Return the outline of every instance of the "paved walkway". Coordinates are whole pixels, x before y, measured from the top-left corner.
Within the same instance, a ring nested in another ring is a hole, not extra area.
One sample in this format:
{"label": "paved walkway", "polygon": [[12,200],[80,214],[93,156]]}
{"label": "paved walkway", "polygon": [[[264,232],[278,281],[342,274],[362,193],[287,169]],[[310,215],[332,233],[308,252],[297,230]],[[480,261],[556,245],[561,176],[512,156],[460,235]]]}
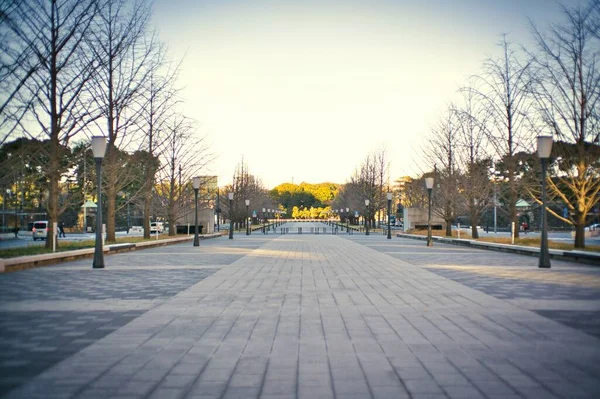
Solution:
{"label": "paved walkway", "polygon": [[[584,326],[569,326],[540,313],[543,309],[598,313],[600,296],[600,269],[555,261],[551,270],[537,270],[535,258],[440,245],[428,248],[420,242],[382,236],[288,235],[256,235],[202,241],[200,247],[178,245],[106,257],[108,269],[93,271],[89,260],[0,276],[0,316],[23,315],[21,321],[0,328],[0,361],[19,367],[19,357],[8,358],[6,350],[27,361],[33,348],[54,354],[57,346],[54,339],[35,345],[30,341],[19,344],[19,334],[32,327],[40,340],[48,328],[54,328],[53,337],[71,339],[88,330],[97,334],[35,377],[14,375],[17,387],[6,394],[7,398],[508,398],[594,398],[600,396],[600,341]],[[39,317],[61,311],[70,321],[39,324]],[[520,297],[519,291],[535,289],[541,299]],[[110,331],[99,329],[117,318]]]}

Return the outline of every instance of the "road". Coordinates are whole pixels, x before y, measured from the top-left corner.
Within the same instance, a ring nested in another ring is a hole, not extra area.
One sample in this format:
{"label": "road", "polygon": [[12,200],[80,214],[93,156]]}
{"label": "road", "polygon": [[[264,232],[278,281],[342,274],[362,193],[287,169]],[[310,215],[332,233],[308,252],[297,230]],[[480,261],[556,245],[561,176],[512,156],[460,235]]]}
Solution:
{"label": "road", "polygon": [[[14,238],[14,234],[5,234],[0,237],[0,250],[4,249],[31,246],[41,246],[45,244],[45,241],[41,240],[33,240],[30,232],[20,233],[19,234],[17,239]],[[68,241],[76,241],[93,240],[96,236],[92,233],[68,233],[66,238],[58,238],[59,242]],[[143,232],[138,232],[130,231],[129,233],[123,232],[116,232],[117,237],[130,236],[142,236]]]}

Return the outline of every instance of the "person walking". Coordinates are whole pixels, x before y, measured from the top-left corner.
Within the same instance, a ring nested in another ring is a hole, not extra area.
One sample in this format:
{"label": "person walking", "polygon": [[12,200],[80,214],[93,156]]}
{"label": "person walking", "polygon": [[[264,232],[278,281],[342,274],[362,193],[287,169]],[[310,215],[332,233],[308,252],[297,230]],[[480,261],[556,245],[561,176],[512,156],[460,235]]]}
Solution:
{"label": "person walking", "polygon": [[59,227],[59,238],[62,237],[66,238],[65,230],[64,229],[64,222],[61,222],[61,223]]}

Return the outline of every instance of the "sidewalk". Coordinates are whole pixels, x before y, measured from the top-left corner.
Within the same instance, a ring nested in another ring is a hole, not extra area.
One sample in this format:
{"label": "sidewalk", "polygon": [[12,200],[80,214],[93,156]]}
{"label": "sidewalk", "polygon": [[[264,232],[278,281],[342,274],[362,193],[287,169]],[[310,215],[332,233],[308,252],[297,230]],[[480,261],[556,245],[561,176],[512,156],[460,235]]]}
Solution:
{"label": "sidewalk", "polygon": [[[91,271],[88,260],[0,276],[0,293],[10,284],[60,285],[62,278],[72,282],[66,293],[57,288],[25,294],[14,300],[1,293],[0,312],[23,312],[56,309],[91,313],[104,308],[144,312],[130,315],[130,321],[10,392],[6,398],[396,398],[592,398],[600,396],[600,339],[463,284],[432,271],[440,267],[448,271],[465,263],[476,270],[497,271],[505,267],[522,266],[533,278],[564,276],[576,285],[581,282],[568,273],[568,262],[556,262],[551,270],[540,270],[531,265],[536,259],[510,254],[486,252],[439,244],[430,249],[409,240],[386,240],[385,236],[286,235],[282,236],[237,236],[232,241],[222,237],[193,248],[188,244],[113,255],[106,271]],[[597,311],[600,272],[579,268],[591,284],[590,308]],[[168,278],[177,272],[176,296],[164,292]],[[101,289],[121,289],[117,299]]]}

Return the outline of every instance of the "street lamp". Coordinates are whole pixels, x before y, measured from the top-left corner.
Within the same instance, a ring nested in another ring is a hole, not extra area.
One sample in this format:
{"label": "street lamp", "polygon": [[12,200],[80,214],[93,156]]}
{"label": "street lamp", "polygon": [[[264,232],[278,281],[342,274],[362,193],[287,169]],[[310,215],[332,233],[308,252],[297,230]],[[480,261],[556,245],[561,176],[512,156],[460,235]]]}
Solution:
{"label": "street lamp", "polygon": [[391,231],[390,220],[391,214],[390,216],[391,208],[392,194],[393,193],[389,192],[387,194],[387,208],[388,214],[387,227],[387,239],[391,239]]}
{"label": "street lamp", "polygon": [[193,246],[199,246],[198,225],[198,193],[201,181],[201,179],[199,176],[195,176],[192,180],[192,185],[194,190],[195,198],[195,220],[194,237]]}
{"label": "street lamp", "polygon": [[349,212],[350,208],[348,206],[346,209],[346,232],[349,233]]}
{"label": "street lamp", "polygon": [[427,242],[427,246],[432,246],[432,242],[431,219],[431,199],[432,191],[434,183],[434,178],[432,177],[428,177],[426,178],[425,179],[425,183],[428,193],[428,223]]}
{"label": "street lamp", "polygon": [[93,262],[93,268],[104,268],[104,262],[102,242],[102,214],[101,187],[102,183],[101,172],[102,161],[106,151],[106,137],[102,136],[93,136],[91,139],[92,150],[96,165],[97,187],[97,204],[96,227],[95,248]]}
{"label": "street lamp", "polygon": [[262,208],[263,228],[262,226],[262,230],[264,235],[266,232],[266,227],[265,229],[266,221],[266,208]]}
{"label": "street lamp", "polygon": [[246,235],[250,235],[249,222],[249,206],[250,200],[248,199],[245,200],[246,208],[246,217],[247,215],[246,222]]}
{"label": "street lamp", "polygon": [[371,200],[367,199],[365,201],[365,214],[364,219],[366,231],[366,235],[370,235],[369,229],[368,218],[368,209],[370,201]]}
{"label": "street lamp", "polygon": [[229,235],[229,239],[233,239],[233,200],[234,194],[235,193],[232,192],[228,193],[229,203],[229,214],[230,222]]}
{"label": "street lamp", "polygon": [[537,136],[537,147],[538,155],[541,161],[541,168],[542,174],[541,178],[542,192],[542,203],[541,224],[542,224],[540,253],[539,262],[539,268],[549,268],[551,267],[548,243],[548,234],[546,204],[546,177],[547,161],[550,156],[553,142],[552,136]]}

